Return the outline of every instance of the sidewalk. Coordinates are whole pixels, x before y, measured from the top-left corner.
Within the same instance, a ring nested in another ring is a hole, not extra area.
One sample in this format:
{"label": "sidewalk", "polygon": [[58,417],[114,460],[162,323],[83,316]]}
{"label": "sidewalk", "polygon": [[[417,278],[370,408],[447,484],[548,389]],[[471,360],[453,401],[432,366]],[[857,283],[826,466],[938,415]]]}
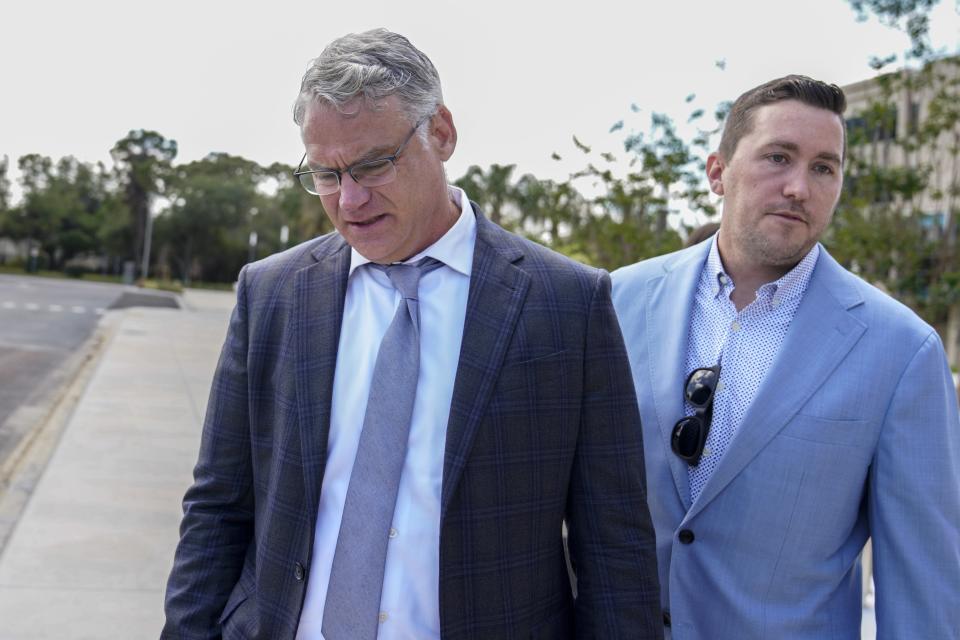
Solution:
{"label": "sidewalk", "polygon": [[210,382],[234,301],[232,293],[189,291],[183,295],[183,310],[134,308],[110,312],[114,333],[47,467],[0,558],[0,640],[80,639],[125,640],[157,638],[162,624],[163,591],[177,541],[181,498],[191,479]]}

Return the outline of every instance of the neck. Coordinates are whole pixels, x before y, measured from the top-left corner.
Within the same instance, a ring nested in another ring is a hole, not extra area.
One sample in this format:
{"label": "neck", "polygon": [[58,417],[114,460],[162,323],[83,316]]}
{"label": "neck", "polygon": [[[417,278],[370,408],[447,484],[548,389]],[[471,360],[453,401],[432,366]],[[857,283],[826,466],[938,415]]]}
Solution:
{"label": "neck", "polygon": [[410,255],[398,261],[403,263],[435,243],[447,233],[456,223],[461,213],[459,205],[453,199],[447,199],[446,204],[445,211],[436,217],[438,222],[435,229],[426,242]]}
{"label": "neck", "polygon": [[757,290],[765,284],[778,280],[790,271],[795,265],[774,265],[758,264],[740,255],[731,247],[723,243],[722,233],[718,238],[718,249],[724,270],[734,282],[735,286],[730,298],[739,312],[755,300]]}

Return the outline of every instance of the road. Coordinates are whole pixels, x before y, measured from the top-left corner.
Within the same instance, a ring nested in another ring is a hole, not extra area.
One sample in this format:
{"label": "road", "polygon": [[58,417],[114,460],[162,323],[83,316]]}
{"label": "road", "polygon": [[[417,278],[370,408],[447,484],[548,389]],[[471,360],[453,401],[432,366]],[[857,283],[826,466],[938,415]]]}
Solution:
{"label": "road", "polygon": [[8,419],[22,406],[47,400],[51,388],[63,382],[56,374],[58,369],[91,334],[105,310],[118,301],[128,288],[120,285],[8,275],[0,275],[0,464],[23,435],[23,426],[12,424]]}

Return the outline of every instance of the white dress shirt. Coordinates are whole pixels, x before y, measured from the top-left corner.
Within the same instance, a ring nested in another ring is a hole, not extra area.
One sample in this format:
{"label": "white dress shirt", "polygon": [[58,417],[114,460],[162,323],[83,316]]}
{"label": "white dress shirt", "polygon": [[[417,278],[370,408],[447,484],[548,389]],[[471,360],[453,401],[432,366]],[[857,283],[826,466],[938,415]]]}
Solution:
{"label": "white dress shirt", "polygon": [[[819,255],[819,245],[815,245],[794,268],[778,280],[763,285],[756,292],[755,300],[738,312],[730,297],[735,287],[733,280],[724,270],[717,244],[718,233],[714,238],[698,284],[691,321],[686,360],[686,375],[696,369],[721,364],[720,380],[715,391],[712,419],[702,458],[696,467],[688,467],[691,502],[695,502],[725,452],[730,445],[783,343],[792,320],[805,292]],[[693,415],[694,407],[685,401],[686,416]]]}
{"label": "white dress shirt", "polygon": [[[476,220],[465,192],[451,186],[450,197],[462,208],[458,220],[438,241],[406,262],[432,257],[445,265],[424,275],[419,284],[421,335],[420,369],[407,450],[400,483],[387,555],[381,601],[379,639],[384,640],[440,638],[439,603],[439,548],[441,491],[446,431],[462,339],[476,235]],[[377,353],[382,339],[402,298],[383,272],[368,266],[369,261],[353,249],[335,371],[326,467],[323,479],[307,591],[297,634],[297,640],[319,640],[327,590],[348,485],[358,447]]]}

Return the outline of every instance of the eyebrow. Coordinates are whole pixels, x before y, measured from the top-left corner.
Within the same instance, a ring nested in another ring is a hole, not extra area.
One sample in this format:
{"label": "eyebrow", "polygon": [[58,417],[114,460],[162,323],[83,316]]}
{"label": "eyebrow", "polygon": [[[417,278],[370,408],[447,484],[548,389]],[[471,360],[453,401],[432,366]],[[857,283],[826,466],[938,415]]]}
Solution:
{"label": "eyebrow", "polygon": [[[376,147],[362,154],[346,166],[349,167],[354,166],[357,164],[373,160],[390,156],[391,154],[387,147]],[[311,171],[345,171],[346,167],[339,169],[321,166],[317,166],[311,163],[308,155],[307,160],[307,165]]]}
{"label": "eyebrow", "polygon": [[[763,146],[763,148],[768,148],[773,147],[795,152],[799,151],[799,146],[795,143],[787,141],[777,141],[775,140]],[[842,162],[840,156],[832,152],[819,152],[816,157],[820,159],[833,162],[839,165]]]}

